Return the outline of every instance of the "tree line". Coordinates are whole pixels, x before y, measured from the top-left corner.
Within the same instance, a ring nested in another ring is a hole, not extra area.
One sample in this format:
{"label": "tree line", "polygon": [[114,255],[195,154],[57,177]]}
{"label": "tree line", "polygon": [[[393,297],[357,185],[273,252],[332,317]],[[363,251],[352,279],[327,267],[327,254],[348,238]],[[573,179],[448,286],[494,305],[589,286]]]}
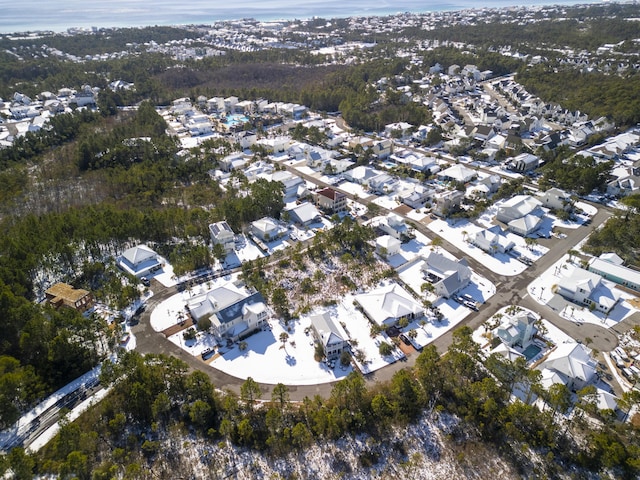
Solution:
{"label": "tree line", "polygon": [[[113,385],[112,392],[76,422],[64,424],[59,434],[40,454],[26,457],[18,452],[14,461],[26,466],[24,479],[33,474],[73,475],[79,478],[109,478],[114,475],[136,478],[127,473],[151,468],[163,454],[159,446],[179,424],[210,442],[226,442],[260,451],[274,457],[293,451],[302,451],[316,441],[328,441],[364,433],[383,440],[389,428],[400,428],[437,412],[453,414],[462,421],[460,429],[452,433],[453,441],[472,438],[493,446],[501,456],[538,475],[551,477],[570,468],[597,474],[606,470],[619,478],[635,478],[640,468],[637,431],[627,425],[614,422],[610,416],[596,412],[592,390],[579,391],[575,414],[568,420],[562,416],[570,406],[569,391],[563,386],[543,390],[539,385],[540,373],[527,368],[523,361],[511,362],[495,354],[484,363],[467,327],[454,331],[454,341],[446,355],[440,356],[434,346],[427,346],[419,355],[413,368],[400,370],[387,382],[368,386],[361,375],[354,372],[335,384],[328,398],[307,397],[299,404],[290,403],[289,388],[278,383],[264,403],[257,401],[266,395],[251,377],[242,384],[239,395],[229,392],[219,393],[204,372],[189,373],[185,364],[176,358],[153,355],[142,357],[134,352],[126,352],[117,363],[105,362],[101,379],[104,385]],[[544,410],[510,396],[516,385],[529,400],[535,395],[543,397],[547,406]],[[379,453],[372,450],[361,454],[359,468],[367,468],[377,463]],[[529,449],[545,460],[533,468],[517,452]],[[639,399],[627,396],[628,406]],[[598,427],[586,418],[595,415]]]}

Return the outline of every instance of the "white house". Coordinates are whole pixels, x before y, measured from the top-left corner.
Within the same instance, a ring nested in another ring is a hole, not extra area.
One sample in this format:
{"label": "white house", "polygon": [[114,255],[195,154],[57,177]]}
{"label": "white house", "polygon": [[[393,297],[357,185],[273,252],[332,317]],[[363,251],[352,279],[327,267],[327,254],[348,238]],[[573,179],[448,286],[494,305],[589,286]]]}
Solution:
{"label": "white house", "polygon": [[161,269],[162,265],[157,253],[148,247],[147,245],[142,244],[125,251],[117,260],[118,265],[126,272],[137,277],[142,277],[150,273]]}
{"label": "white house", "polygon": [[205,318],[210,318],[212,332],[219,337],[227,337],[235,340],[242,336],[262,327],[267,319],[267,308],[264,299],[260,293],[253,293],[233,283],[229,282],[205,293],[192,298],[187,305],[191,317],[197,322]]}
{"label": "white house", "polygon": [[376,251],[380,254],[386,257],[394,255],[400,252],[401,245],[401,241],[390,235],[384,235],[377,238],[376,241]]}
{"label": "white house", "polygon": [[244,149],[248,149],[256,143],[257,139],[257,133],[250,131],[242,131],[234,133],[233,137],[236,142]]}
{"label": "white house", "polygon": [[496,215],[496,219],[506,224],[511,231],[520,235],[525,236],[537,230],[542,222],[543,211],[541,209],[541,202],[530,195],[517,195],[512,198],[502,203],[499,207]]}
{"label": "white house", "polygon": [[485,229],[479,231],[474,234],[471,239],[471,243],[486,252],[491,254],[498,253],[504,253],[512,249],[515,245],[503,232],[499,225],[495,225],[495,226]]}
{"label": "white house", "polygon": [[209,229],[211,238],[213,244],[218,244],[222,245],[224,249],[227,253],[234,250],[235,242],[235,234],[226,221],[222,221],[208,225]]}
{"label": "white house", "polygon": [[556,293],[568,300],[594,309],[607,314],[614,308],[620,298],[620,293],[607,282],[603,281],[602,277],[595,273],[579,268],[575,268],[566,276],[561,278],[558,283]]}
{"label": "white house", "polygon": [[571,210],[573,202],[569,194],[559,189],[554,187],[544,192],[539,195],[539,199],[544,207],[556,210],[563,210],[567,211]]}
{"label": "white house", "polygon": [[409,229],[404,220],[399,216],[393,213],[389,213],[387,216],[380,218],[380,219],[377,225],[382,231],[391,236],[399,240],[401,240],[409,234]]}
{"label": "white house", "polygon": [[459,164],[455,164],[437,174],[438,178],[439,178],[445,181],[454,181],[464,183],[466,183],[477,177],[477,172],[463,165]]}
{"label": "white house", "polygon": [[570,342],[571,343],[560,343],[537,368],[542,372],[544,377],[554,373],[559,374],[566,379],[566,384],[568,388],[574,391],[580,390],[592,382],[596,376],[596,361],[590,357],[591,350],[583,344]]}
{"label": "white house", "polygon": [[285,188],[284,195],[286,197],[294,196],[297,192],[299,187],[305,184],[304,180],[300,177],[286,170],[280,170],[272,173],[268,179],[274,182],[279,182],[283,184]]}
{"label": "white house", "polygon": [[533,170],[538,167],[539,163],[539,157],[528,153],[522,153],[511,159],[506,163],[507,168],[519,172],[524,172]]}
{"label": "white house", "polygon": [[433,285],[438,296],[449,298],[468,285],[471,278],[471,271],[465,259],[457,261],[448,258],[441,254],[435,252],[431,252],[425,261],[421,269],[425,280]]}
{"label": "white house", "polygon": [[307,202],[303,202],[288,210],[286,210],[289,214],[292,221],[297,224],[304,226],[307,226],[313,223],[320,221],[321,215],[317,208],[311,203]]}
{"label": "white house", "polygon": [[503,315],[500,325],[494,329],[493,334],[502,340],[503,343],[510,347],[518,346],[525,348],[531,343],[537,330],[535,326],[536,318],[531,312],[520,311],[512,315]]}
{"label": "white house", "polygon": [[417,301],[402,287],[394,282],[379,287],[368,293],[359,294],[354,297],[354,301],[360,306],[367,317],[373,322],[382,327],[389,327],[396,324],[402,319],[412,320],[423,315],[424,311],[422,305]]}
{"label": "white house", "polygon": [[250,232],[260,239],[267,242],[279,238],[284,232],[284,230],[277,221],[269,217],[262,217],[264,218],[252,222],[250,226]]}
{"label": "white house", "polygon": [[346,334],[342,328],[337,324],[333,320],[328,312],[311,316],[311,326],[315,339],[322,344],[326,358],[329,359],[334,359],[339,357],[343,351],[348,351],[349,345]]}

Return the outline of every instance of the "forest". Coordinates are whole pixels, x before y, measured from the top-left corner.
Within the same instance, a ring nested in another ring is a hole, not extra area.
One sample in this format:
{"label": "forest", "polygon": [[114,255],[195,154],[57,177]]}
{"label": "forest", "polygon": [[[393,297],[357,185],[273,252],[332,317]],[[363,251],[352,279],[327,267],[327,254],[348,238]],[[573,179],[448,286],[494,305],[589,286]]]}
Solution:
{"label": "forest", "polygon": [[[0,349],[0,427],[6,427],[45,396],[102,361],[119,337],[105,322],[66,310],[57,311],[41,305],[43,278],[47,274],[94,292],[97,298],[121,308],[139,294],[139,283],[116,270],[112,258],[136,242],[149,242],[176,267],[177,274],[211,264],[207,225],[224,218],[237,232],[264,215],[280,217],[282,184],[260,181],[249,184],[239,176],[233,187],[223,191],[208,172],[237,147],[215,139],[188,153],[189,162],[178,157],[178,143],[165,134],[166,125],[154,108],[178,97],[230,95],[301,103],[319,112],[339,111],[355,131],[379,131],[384,124],[400,121],[427,125],[432,115],[424,105],[407,102],[395,89],[399,81],[409,85],[419,71],[403,57],[367,58],[349,65],[327,64],[328,58],[304,51],[274,50],[179,62],[162,55],[145,53],[112,61],[75,63],[52,57],[20,60],[0,51],[0,95],[9,99],[16,89],[34,97],[42,91],[87,84],[101,88],[97,111],[82,110],[52,117],[51,128],[27,134],[0,152],[0,303],[4,325]],[[461,418],[466,428],[506,457],[523,458],[514,451],[530,448],[548,460],[543,466],[521,465],[522,469],[538,468],[541,476],[553,477],[565,466],[632,479],[640,473],[638,431],[594,409],[592,391],[579,392],[578,414],[568,426],[561,423],[559,413],[568,409],[567,390],[541,391],[534,371],[493,358],[483,366],[467,330],[459,330],[447,355],[426,347],[413,369],[398,372],[390,382],[368,386],[357,373],[336,384],[330,398],[308,398],[300,405],[289,404],[287,386],[276,386],[267,404],[257,403],[263,392],[249,378],[238,395],[219,393],[202,372],[189,372],[178,359],[125,354],[117,364],[105,363],[102,382],[114,387],[106,399],[75,422],[64,423],[60,435],[39,455],[27,455],[19,447],[0,459],[0,473],[10,466],[18,479],[44,473],[65,478],[139,478],[162,457],[158,442],[175,429],[217,442],[227,442],[273,455],[302,450],[313,442],[361,433],[382,436],[386,428],[417,422],[425,412],[449,412]],[[640,122],[640,84],[635,73],[627,77],[574,71],[554,63],[530,67],[485,47],[489,39],[505,39],[525,47],[552,38],[579,49],[639,37],[637,22],[595,21],[588,12],[571,14],[570,23],[542,22],[520,29],[508,23],[457,27],[430,32],[407,30],[405,34],[417,38],[454,39],[478,45],[472,53],[444,46],[421,53],[425,66],[474,63],[497,74],[514,72],[531,93],[595,117],[605,115],[622,127]],[[66,37],[44,37],[40,42],[79,55],[118,50],[152,37],[158,42],[195,36],[190,30],[154,27]],[[545,158],[541,181],[583,194],[602,186],[611,167],[560,150]],[[631,264],[638,265],[639,204],[632,197],[627,211],[618,212],[604,228],[592,235],[586,248],[595,253],[614,250]],[[516,382],[525,385],[529,393],[544,395],[550,407],[545,412],[508,398]],[[338,226],[330,239],[336,243],[365,238],[367,233],[347,223]],[[117,78],[135,83],[135,90],[111,92],[106,85]],[[398,48],[393,37],[381,38],[371,57]],[[250,283],[265,281],[258,266],[247,264],[242,271]],[[293,134],[318,140],[319,132],[298,129]],[[383,77],[390,79],[387,89],[377,90],[371,85]],[[362,468],[376,462],[376,454],[362,455]],[[26,42],[11,40],[10,47],[30,48]],[[625,408],[639,400],[630,395],[622,400]],[[602,426],[593,430],[587,419],[596,417]],[[507,195],[522,185],[508,185],[502,193]],[[118,107],[139,104],[136,113]],[[368,39],[365,33],[351,32],[355,39]],[[610,5],[606,12],[628,7]]]}
{"label": "forest", "polygon": [[[242,384],[239,396],[230,392],[219,393],[203,371],[188,372],[186,365],[176,358],[160,356],[141,356],[134,352],[125,353],[118,363],[105,362],[101,379],[102,385],[117,385],[105,399],[72,423],[63,423],[59,434],[39,455],[27,455],[19,448],[3,459],[5,467],[11,464],[18,480],[30,478],[35,474],[48,474],[83,479],[122,478],[147,478],[149,470],[161,477],[170,476],[171,461],[160,447],[168,437],[189,433],[213,442],[226,442],[277,457],[292,451],[302,452],[314,442],[361,434],[384,438],[387,429],[417,422],[426,412],[448,412],[459,417],[463,423],[450,440],[487,443],[524,473],[551,478],[570,469],[597,474],[606,471],[618,478],[635,478],[640,469],[637,432],[629,424],[621,424],[594,408],[593,392],[589,387],[578,393],[577,413],[566,426],[557,419],[569,406],[569,391],[562,384],[546,392],[539,387],[539,372],[527,368],[524,361],[509,362],[496,355],[481,363],[469,328],[454,332],[454,343],[444,357],[432,347],[427,347],[418,357],[414,368],[399,370],[390,381],[369,387],[357,372],[334,384],[329,398],[307,397],[300,404],[289,403],[289,388],[282,384],[275,385],[267,402],[258,402],[264,395],[257,383],[249,378]],[[519,400],[510,401],[510,391],[516,383],[521,384],[526,395],[543,395],[549,406],[544,412]],[[378,453],[371,450],[360,455],[358,469],[366,470],[378,462]],[[548,461],[534,466],[518,449],[530,449]],[[637,395],[626,395],[623,400],[627,406],[640,401]],[[589,418],[598,416],[601,426],[594,428]]]}

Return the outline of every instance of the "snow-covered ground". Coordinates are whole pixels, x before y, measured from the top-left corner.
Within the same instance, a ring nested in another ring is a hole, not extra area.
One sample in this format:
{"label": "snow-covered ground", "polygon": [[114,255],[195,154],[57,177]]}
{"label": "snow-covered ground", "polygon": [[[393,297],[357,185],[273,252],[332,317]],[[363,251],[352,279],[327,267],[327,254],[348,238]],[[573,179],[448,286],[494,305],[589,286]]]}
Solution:
{"label": "snow-covered ground", "polygon": [[[515,276],[521,274],[528,266],[511,255],[504,253],[489,254],[467,241],[467,238],[471,238],[478,232],[491,225],[480,226],[466,220],[460,220],[453,222],[437,219],[429,223],[428,228],[442,237],[462,251],[496,273],[508,276]],[[538,245],[529,248],[524,238],[509,232],[503,234],[515,244],[514,251],[534,262],[548,251],[548,248]]]}
{"label": "snow-covered ground", "polygon": [[[238,344],[218,349],[220,356],[216,355],[209,362],[213,367],[239,378],[251,377],[255,380],[264,383],[282,382],[293,385],[314,384],[334,381],[347,375],[352,367],[343,369],[338,365],[333,369],[314,360],[314,343],[311,334],[305,331],[310,324],[310,314],[289,323],[287,327],[276,321],[271,321],[271,327],[246,338],[247,348],[241,351]],[[364,361],[356,360],[357,367],[364,373],[372,372],[405,357],[400,349],[395,349],[392,355],[383,358],[378,351],[382,342],[393,344],[384,332],[372,338],[370,334],[370,324],[367,318],[353,306],[353,295],[346,295],[339,304],[325,308],[336,322],[342,324],[350,339],[355,340],[352,352],[361,351]],[[452,300],[434,300],[434,307],[438,307],[444,318],[438,322],[433,314],[413,322],[402,331],[406,332],[415,331],[414,345],[420,348],[428,344],[461,322],[472,310]],[[229,275],[203,284],[170,297],[155,308],[151,315],[151,324],[155,331],[162,331],[181,322],[186,304],[192,296],[204,293],[218,285],[236,279],[238,275]],[[211,335],[199,332],[195,340],[185,341],[182,331],[169,337],[172,342],[192,355],[199,356],[205,350],[216,347],[215,339]],[[474,274],[471,283],[460,293],[467,293],[479,302],[484,302],[495,293],[495,287],[487,280]],[[420,292],[422,280],[418,262],[400,271],[400,278],[416,292]],[[418,233],[415,239],[403,245],[406,255],[415,258],[419,253],[428,254],[430,250],[427,238]],[[285,345],[280,340],[280,334],[286,331],[289,337]]]}
{"label": "snow-covered ground", "polygon": [[[571,322],[579,324],[584,323],[590,323],[599,325],[608,328],[614,327],[625,318],[637,311],[631,304],[624,300],[636,297],[620,289],[616,289],[620,294],[620,299],[611,312],[606,317],[603,313],[596,311],[590,311],[588,308],[569,302],[565,308],[558,312],[560,316]],[[565,255],[537,278],[527,287],[528,292],[533,299],[539,303],[546,304],[551,300],[554,295],[552,287],[557,284],[560,278],[569,276],[574,269],[580,267],[569,262],[569,256]],[[606,280],[602,280],[613,287],[615,284]]]}

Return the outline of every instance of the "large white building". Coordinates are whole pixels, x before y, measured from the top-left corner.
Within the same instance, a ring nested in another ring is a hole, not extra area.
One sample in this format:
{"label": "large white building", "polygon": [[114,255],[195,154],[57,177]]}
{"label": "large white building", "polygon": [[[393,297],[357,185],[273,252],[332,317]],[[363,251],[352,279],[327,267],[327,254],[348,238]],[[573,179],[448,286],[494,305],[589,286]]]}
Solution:
{"label": "large white building", "polygon": [[207,317],[211,322],[211,331],[218,337],[226,337],[235,340],[242,336],[262,327],[267,319],[267,309],[264,298],[259,292],[252,292],[233,283],[229,282],[205,293],[192,298],[188,302],[187,307],[195,323]]}

